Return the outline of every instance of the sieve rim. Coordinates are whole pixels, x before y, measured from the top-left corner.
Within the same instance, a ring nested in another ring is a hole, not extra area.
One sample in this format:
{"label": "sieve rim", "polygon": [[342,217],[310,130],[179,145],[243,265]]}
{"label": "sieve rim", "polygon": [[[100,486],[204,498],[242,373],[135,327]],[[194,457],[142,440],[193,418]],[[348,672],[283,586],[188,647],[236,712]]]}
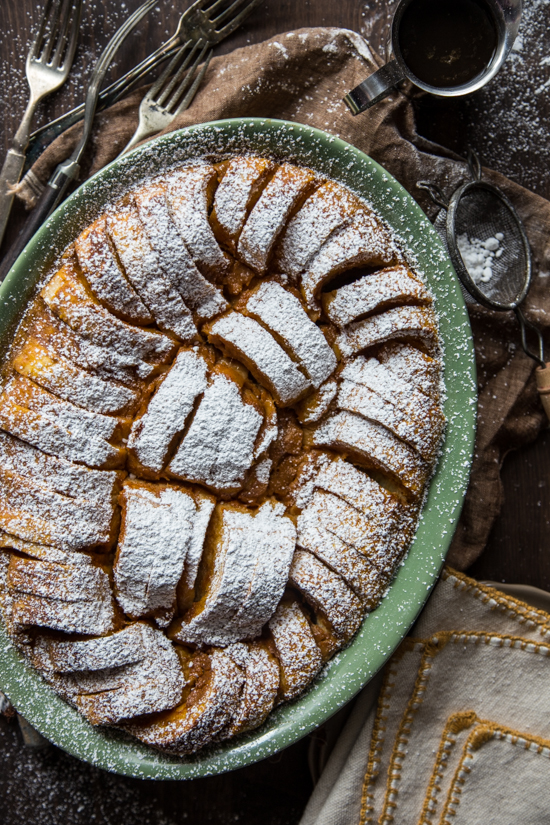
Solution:
{"label": "sieve rim", "polygon": [[[446,237],[449,254],[457,275],[467,291],[481,304],[487,308],[496,310],[505,311],[515,310],[524,300],[530,287],[532,278],[532,258],[530,246],[521,220],[509,199],[495,186],[484,181],[475,180],[462,185],[453,193],[447,206],[446,227]],[[458,207],[461,199],[469,192],[480,189],[488,191],[502,203],[510,212],[515,222],[521,238],[526,260],[526,276],[523,287],[516,299],[511,302],[498,301],[487,297],[474,282],[467,269],[458,248],[456,224]]]}

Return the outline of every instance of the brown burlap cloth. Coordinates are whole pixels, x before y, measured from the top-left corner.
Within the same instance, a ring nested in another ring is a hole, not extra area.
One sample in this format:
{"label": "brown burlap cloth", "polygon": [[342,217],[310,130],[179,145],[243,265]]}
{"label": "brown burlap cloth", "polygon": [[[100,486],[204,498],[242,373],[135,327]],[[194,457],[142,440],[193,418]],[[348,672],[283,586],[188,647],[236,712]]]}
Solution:
{"label": "brown burlap cloth", "polygon": [[[437,209],[415,183],[421,179],[433,181],[447,194],[470,178],[464,161],[450,151],[417,135],[412,104],[406,93],[395,93],[363,115],[352,118],[341,98],[383,62],[355,32],[331,28],[315,28],[289,32],[262,43],[213,59],[193,104],[166,131],[218,119],[247,116],[271,117],[296,121],[325,130],[353,144],[383,165],[412,195],[432,220]],[[475,306],[470,312],[477,356],[479,395],[479,415],[476,448],[470,483],[460,523],[448,557],[449,563],[462,570],[468,567],[482,551],[502,502],[500,470],[505,453],[533,440],[546,422],[537,394],[533,373],[535,365],[518,346],[519,334],[514,317],[507,313],[495,313]],[[550,270],[550,204],[497,173],[483,169],[484,178],[503,188],[524,221],[533,252],[535,278],[525,306],[527,317],[543,329],[547,341],[550,330],[550,292],[547,287]],[[113,160],[126,144],[137,126],[139,104],[145,92],[138,90],[98,116],[93,138],[83,169],[83,179]],[[46,183],[55,165],[69,155],[82,129],[77,125],[57,139],[30,170],[37,179]],[[34,195],[31,187],[22,186],[20,196],[29,206]]]}

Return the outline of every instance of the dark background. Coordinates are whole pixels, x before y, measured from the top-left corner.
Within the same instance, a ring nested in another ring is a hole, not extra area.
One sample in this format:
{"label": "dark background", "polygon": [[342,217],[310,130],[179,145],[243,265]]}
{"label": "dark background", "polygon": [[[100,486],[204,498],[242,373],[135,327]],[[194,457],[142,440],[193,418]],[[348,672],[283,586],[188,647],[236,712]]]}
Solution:
{"label": "dark background", "polygon": [[[16,721],[0,718],[0,824],[5,825],[166,825],[243,822],[249,825],[289,825],[298,822],[313,786],[307,762],[311,736],[264,762],[221,776],[185,782],[150,782],[114,776],[84,764],[49,745],[45,750],[32,750],[21,745]],[[520,35],[503,70],[488,86],[469,98],[447,100],[425,97],[416,102],[418,131],[425,136],[464,154],[468,145],[477,151],[483,162],[544,197],[550,198],[550,51],[547,38],[550,27],[550,0],[526,0]],[[476,578],[533,585],[550,590],[550,555],[544,538],[550,522],[550,434],[546,431],[534,444],[507,457],[502,474],[506,501],[483,555],[468,572]],[[372,0],[262,0],[243,28],[218,47],[217,54],[293,29],[309,26],[334,26],[352,29],[364,35],[381,55],[385,55],[393,4]],[[0,150],[5,151],[22,115],[28,97],[24,70],[30,32],[41,14],[42,4],[32,0],[0,0],[0,108],[2,115]],[[79,47],[71,77],[63,89],[40,107],[35,124],[49,120],[82,100],[89,70],[105,43],[140,0],[87,0],[84,11]],[[172,33],[189,0],[159,0],[159,4],[129,39],[111,71],[113,79],[143,58]],[[13,212],[12,235],[23,215],[19,206]],[[314,734],[316,743],[323,740],[323,729]]]}

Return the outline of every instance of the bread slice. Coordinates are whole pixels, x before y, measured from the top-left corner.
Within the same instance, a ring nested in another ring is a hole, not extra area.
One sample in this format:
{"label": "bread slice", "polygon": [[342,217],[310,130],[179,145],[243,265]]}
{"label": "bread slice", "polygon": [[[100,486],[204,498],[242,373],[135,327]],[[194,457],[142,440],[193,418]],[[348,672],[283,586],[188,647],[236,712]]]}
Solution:
{"label": "bread slice", "polygon": [[330,376],[337,366],[336,357],[319,327],[311,320],[296,297],[277,283],[264,281],[246,300],[245,313],[258,321],[269,330],[278,342],[294,361],[299,364],[316,389]]}
{"label": "bread slice", "polygon": [[305,550],[297,549],[294,558],[290,571],[289,578],[290,583],[298,589],[313,608],[321,611],[328,620],[336,636],[342,645],[352,637],[359,627],[362,621],[364,613],[364,606],[361,601],[338,574],[331,570],[318,558]]}
{"label": "bread slice", "polygon": [[114,445],[119,446],[122,438],[127,438],[131,424],[131,419],[105,415],[100,413],[89,411],[77,406],[70,401],[59,398],[20,373],[14,373],[6,382],[3,391],[15,403],[30,410],[43,413],[51,420],[74,433],[80,432],[87,437],[114,442]]}
{"label": "bread slice", "polygon": [[134,619],[146,616],[154,618],[159,626],[164,627],[168,625],[174,613],[176,605],[176,588],[183,573],[187,553],[192,539],[196,507],[193,497],[183,490],[164,484],[149,484],[130,480],[125,482],[120,498],[122,509],[122,522],[113,570],[117,601],[127,615]]}
{"label": "bread slice", "polygon": [[0,468],[0,526],[2,530],[26,540],[40,544],[51,544],[61,548],[78,550],[90,547],[97,547],[107,549],[113,545],[117,525],[114,505],[98,507],[95,503],[82,498],[72,498],[34,484],[32,480]]}
{"label": "bread slice", "polygon": [[267,267],[271,253],[290,216],[313,189],[316,181],[315,175],[311,170],[284,163],[277,170],[268,183],[249,215],[243,228],[238,242],[237,253],[239,259],[258,274],[263,274]]}
{"label": "bread slice", "polygon": [[205,331],[210,342],[220,347],[229,357],[233,357],[245,364],[259,383],[268,389],[280,405],[285,406],[293,404],[305,395],[311,386],[310,382],[284,351],[271,334],[256,321],[237,312],[232,312],[205,326]]}
{"label": "bread slice", "polygon": [[28,337],[13,359],[12,363],[13,369],[63,399],[74,403],[86,410],[104,414],[130,414],[135,411],[139,402],[139,397],[136,391],[113,380],[107,381],[92,373],[85,371],[68,361],[53,357],[44,346],[34,339]]}
{"label": "bread slice", "polygon": [[335,230],[342,226],[362,205],[358,198],[341,185],[333,181],[326,181],[309,196],[288,224],[277,246],[275,254],[275,264],[280,271],[296,278],[302,272]]}
{"label": "bread slice", "polygon": [[128,447],[131,458],[131,468],[135,471],[151,471],[159,474],[166,465],[169,449],[177,435],[182,433],[196,399],[206,388],[207,363],[199,354],[189,349],[181,349],[169,372],[165,375],[148,404],[143,414],[134,420],[128,442]]}
{"label": "bread slice", "polygon": [[126,455],[125,450],[113,446],[103,439],[86,437],[80,429],[75,433],[58,424],[40,411],[33,411],[14,402],[8,393],[2,392],[0,396],[0,429],[44,452],[54,456],[105,470],[117,469],[123,466]]}
{"label": "bread slice", "polygon": [[297,601],[286,596],[277,608],[269,623],[269,630],[274,643],[280,667],[280,700],[290,700],[298,696],[313,680],[321,668],[323,661],[321,652],[315,641],[310,625]]}
{"label": "bread slice", "polygon": [[297,546],[308,551],[317,557],[342,578],[347,585],[359,598],[369,611],[375,608],[381,600],[387,583],[367,556],[344,542],[324,525],[313,508],[306,508],[298,518]]}
{"label": "bread slice", "polygon": [[135,359],[136,364],[143,360],[153,363],[166,363],[174,356],[178,342],[158,331],[137,327],[126,323],[107,311],[97,300],[78,277],[72,262],[68,260],[48,282],[39,294],[52,311],[74,331],[95,345],[114,349],[122,356]]}
{"label": "bread slice", "polygon": [[351,356],[369,348],[390,341],[397,341],[401,340],[418,342],[433,354],[438,346],[437,326],[433,310],[427,307],[400,306],[349,325],[340,335],[337,340],[337,346],[343,355]]}
{"label": "bread slice", "polygon": [[234,254],[236,250],[239,238],[249,214],[259,198],[269,179],[277,169],[277,165],[269,159],[251,156],[239,156],[230,160],[228,164],[215,194],[214,204],[211,216],[211,223],[221,244],[225,246]]}
{"label": "bread slice", "polygon": [[376,271],[336,290],[323,294],[321,298],[324,310],[330,319],[339,327],[343,327],[368,315],[396,305],[411,304],[419,305],[430,304],[432,300],[423,283],[415,277],[407,267],[400,265]]}
{"label": "bread slice", "polygon": [[230,724],[238,711],[245,677],[243,671],[224,650],[213,649],[209,654],[201,653],[193,655],[183,666],[187,685],[183,694],[183,701],[172,710],[162,714],[152,721],[146,720],[126,724],[125,728],[135,737],[153,747],[180,756],[196,752]]}
{"label": "bread slice", "polygon": [[254,405],[244,402],[238,384],[222,374],[213,374],[211,378],[185,436],[168,467],[169,474],[186,481],[201,483],[225,497],[229,497],[240,490],[245,480],[245,475],[252,465],[256,441],[263,419]]}
{"label": "bread slice", "polygon": [[33,650],[34,661],[47,679],[71,701],[93,725],[111,725],[146,714],[161,712],[173,707],[180,700],[185,683],[181,665],[174,648],[161,632],[144,623],[135,623],[105,638],[96,638],[83,641],[60,642],[48,639],[39,639]]}
{"label": "bread slice", "polygon": [[221,281],[231,268],[231,259],[219,246],[209,221],[209,214],[218,180],[217,171],[214,167],[207,164],[185,167],[169,176],[167,183],[167,200],[170,212],[180,235],[189,251],[194,262],[202,273],[215,281]]}
{"label": "bread slice", "polygon": [[439,360],[428,355],[416,347],[401,342],[390,342],[380,347],[377,353],[378,360],[401,380],[409,384],[437,401],[439,400],[441,392],[441,364]]}
{"label": "bread slice", "polygon": [[196,601],[171,632],[178,641],[200,644],[228,644],[239,640],[255,638],[273,613],[284,591],[295,545],[295,527],[291,520],[285,517],[283,505],[267,502],[254,514],[239,505],[218,505],[209,529],[198,580]]}
{"label": "bread slice", "polygon": [[12,600],[11,619],[16,628],[40,627],[64,632],[100,635],[112,632],[116,623],[111,590],[107,574],[100,568],[93,565],[87,556],[75,554],[69,562],[55,563],[45,560],[26,559],[11,555],[7,572],[6,582]]}
{"label": "bread slice", "polygon": [[226,652],[243,672],[244,676],[244,685],[239,703],[228,726],[218,734],[217,739],[222,740],[228,739],[248,730],[255,729],[263,723],[273,708],[278,692],[280,680],[279,662],[271,650],[268,642],[264,640],[259,640],[248,644],[240,643],[233,644],[226,648]]}
{"label": "bread slice", "polygon": [[257,549],[255,568],[244,600],[237,612],[227,623],[226,632],[239,639],[252,639],[260,634],[263,627],[272,615],[282,596],[288,580],[288,576],[296,544],[296,528],[291,519],[284,516],[284,505],[280,503],[265,502],[254,517],[252,528],[255,538]]}
{"label": "bread slice", "polygon": [[91,289],[103,305],[110,311],[131,323],[148,324],[154,320],[152,315],[126,277],[119,263],[107,231],[107,219],[102,216],[85,229],[75,241],[75,249],[80,269]]}
{"label": "bread slice", "polygon": [[341,382],[337,398],[338,408],[359,414],[371,420],[382,424],[417,450],[426,461],[430,462],[434,460],[438,450],[445,421],[440,406],[422,392],[413,388],[407,383],[402,381],[375,359],[365,359],[360,356],[347,365],[341,374]]}
{"label": "bread slice", "polygon": [[144,226],[141,222],[133,199],[129,197],[112,212],[108,214],[107,223],[109,233],[127,277],[150,311],[153,318],[161,329],[171,333],[183,341],[191,341],[196,337],[197,331],[192,315],[181,295],[161,268],[159,257],[149,242]]}
{"label": "bread slice", "polygon": [[105,380],[115,379],[128,386],[140,388],[144,379],[154,378],[160,366],[140,360],[133,355],[120,354],[116,349],[97,345],[75,332],[55,315],[39,297],[36,304],[31,323],[27,327],[29,336],[40,342],[55,358],[71,362],[83,369],[96,373]]}
{"label": "bread slice", "polygon": [[331,235],[310,262],[301,279],[301,288],[307,306],[312,309],[318,308],[322,289],[337,275],[347,270],[363,266],[378,267],[394,263],[397,256],[397,250],[387,231],[373,213],[364,209],[357,212],[349,223],[343,224],[340,230]]}
{"label": "bread slice", "polygon": [[401,484],[406,491],[414,496],[420,495],[431,471],[431,465],[422,458],[418,453],[383,426],[346,411],[336,413],[320,424],[313,433],[312,440],[314,446],[325,447],[349,453],[360,463],[372,468],[380,470]]}
{"label": "bread slice", "polygon": [[161,268],[172,284],[176,288],[196,319],[208,319],[227,309],[227,303],[221,292],[202,275],[195,264],[177,229],[168,207],[167,198],[167,184],[157,180],[136,191],[134,195],[134,200],[145,232],[150,243],[157,255]]}

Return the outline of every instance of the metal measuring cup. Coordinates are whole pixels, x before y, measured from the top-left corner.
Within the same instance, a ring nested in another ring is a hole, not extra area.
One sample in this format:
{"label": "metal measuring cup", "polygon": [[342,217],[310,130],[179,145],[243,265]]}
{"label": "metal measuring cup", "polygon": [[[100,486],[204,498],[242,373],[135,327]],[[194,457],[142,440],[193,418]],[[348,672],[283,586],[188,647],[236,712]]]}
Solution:
{"label": "metal measuring cup", "polygon": [[[520,326],[522,347],[525,353],[538,364],[535,374],[538,391],[545,411],[550,421],[550,364],[544,360],[544,343],[541,331],[525,317],[522,306],[531,285],[532,273],[531,250],[522,222],[512,204],[499,188],[481,179],[481,166],[477,156],[470,151],[467,162],[473,179],[459,186],[447,200],[437,186],[430,182],[418,181],[417,187],[427,191],[433,202],[442,208],[434,222],[434,226],[447,248],[467,303],[477,302],[492,310],[514,312]],[[484,270],[475,259],[475,249],[486,253],[490,265]],[[531,349],[528,340],[529,333],[537,342],[536,350]],[[473,260],[467,249],[474,250]],[[484,276],[488,269],[489,277]]]}
{"label": "metal measuring cup", "polygon": [[501,67],[511,49],[518,32],[522,8],[522,0],[483,0],[491,13],[496,29],[497,44],[493,54],[484,70],[468,82],[456,86],[440,87],[431,85],[423,81],[412,72],[403,55],[400,44],[400,32],[404,14],[416,0],[401,0],[395,12],[392,23],[391,42],[394,58],[370,76],[345,96],[344,100],[354,116],[361,113],[383,99],[401,82],[408,79],[415,85],[425,91],[438,96],[447,97],[459,96],[476,91],[492,79]]}

